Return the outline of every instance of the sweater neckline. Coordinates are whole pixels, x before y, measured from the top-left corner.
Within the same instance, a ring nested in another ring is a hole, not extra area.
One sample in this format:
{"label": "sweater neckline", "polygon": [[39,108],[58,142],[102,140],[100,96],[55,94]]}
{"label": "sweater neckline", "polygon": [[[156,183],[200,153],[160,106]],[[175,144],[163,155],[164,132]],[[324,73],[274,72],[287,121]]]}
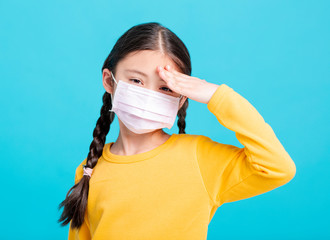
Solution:
{"label": "sweater neckline", "polygon": [[121,155],[113,154],[110,150],[111,146],[115,143],[111,142],[104,145],[102,156],[104,157],[104,159],[110,162],[119,163],[131,163],[146,160],[157,155],[158,154],[174,142],[175,139],[177,138],[178,134],[172,134],[165,142],[151,150],[144,152],[136,154],[130,155]]}

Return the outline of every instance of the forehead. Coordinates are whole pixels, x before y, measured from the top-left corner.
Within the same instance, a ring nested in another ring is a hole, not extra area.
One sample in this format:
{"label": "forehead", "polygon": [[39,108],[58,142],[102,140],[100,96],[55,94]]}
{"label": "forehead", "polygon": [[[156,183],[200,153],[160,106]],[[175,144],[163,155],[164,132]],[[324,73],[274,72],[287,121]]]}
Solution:
{"label": "forehead", "polygon": [[145,73],[150,76],[154,74],[158,75],[157,70],[157,66],[161,66],[165,67],[166,65],[170,65],[171,67],[177,71],[181,71],[180,70],[175,63],[170,57],[163,53],[159,51],[149,50],[138,50],[140,51],[131,52],[120,61],[118,63],[117,67],[117,71],[124,71],[127,69],[133,69],[138,70]]}

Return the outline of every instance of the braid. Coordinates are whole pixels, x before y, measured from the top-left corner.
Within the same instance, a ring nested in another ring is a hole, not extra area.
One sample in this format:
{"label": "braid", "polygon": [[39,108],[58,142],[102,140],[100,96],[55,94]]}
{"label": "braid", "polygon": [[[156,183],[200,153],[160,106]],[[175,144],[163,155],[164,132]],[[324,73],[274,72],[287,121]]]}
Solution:
{"label": "braid", "polygon": [[[66,196],[66,199],[59,205],[59,209],[64,206],[63,212],[58,222],[65,221],[61,225],[63,226],[67,224],[71,221],[71,228],[80,228],[83,223],[84,219],[85,212],[87,207],[88,193],[89,189],[89,183],[90,177],[85,175],[72,187],[71,187]],[[102,154],[103,148],[105,144],[106,137],[109,131],[111,123],[113,122],[116,113],[108,111],[112,108],[111,94],[106,91],[103,96],[103,106],[101,107],[100,116],[97,121],[96,126],[93,132],[93,140],[90,147],[86,162],[86,166],[90,168],[94,168]]]}
{"label": "braid", "polygon": [[111,123],[113,122],[114,116],[114,112],[109,112],[112,106],[111,97],[110,93],[106,92],[103,96],[103,106],[101,107],[100,116],[98,120],[97,121],[96,126],[93,132],[93,140],[91,144],[90,145],[90,150],[87,157],[86,166],[90,168],[94,168],[102,154],[103,148],[105,144],[106,137],[109,131]]}
{"label": "braid", "polygon": [[186,134],[185,130],[186,124],[185,120],[186,114],[186,110],[189,104],[188,99],[188,97],[178,112],[177,116],[179,117],[179,118],[177,122],[177,124],[179,128],[179,134],[182,133]]}

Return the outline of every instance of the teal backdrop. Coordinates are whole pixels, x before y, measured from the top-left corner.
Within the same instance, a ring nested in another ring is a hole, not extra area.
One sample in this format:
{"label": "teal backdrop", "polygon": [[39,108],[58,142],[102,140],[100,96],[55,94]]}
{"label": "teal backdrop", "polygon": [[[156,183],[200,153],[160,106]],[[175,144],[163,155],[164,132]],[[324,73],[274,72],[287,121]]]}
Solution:
{"label": "teal backdrop", "polygon": [[[191,55],[192,65],[192,75],[220,85],[225,83],[247,99],[271,126],[279,139],[296,164],[297,172],[293,180],[281,187],[255,197],[222,205],[217,211],[209,226],[208,239],[327,239],[330,235],[329,205],[330,195],[329,105],[330,75],[330,1],[313,0],[241,1],[176,1],[172,0],[162,1],[75,1],[35,1],[1,0],[0,5],[0,97],[1,111],[0,115],[1,181],[2,185],[0,203],[2,209],[1,226],[1,239],[66,239],[69,226],[61,227],[57,221],[61,212],[57,208],[74,182],[74,170],[87,155],[92,138],[92,132],[98,119],[104,91],[102,83],[101,67],[117,39],[133,25],[153,21],[159,22],[177,34],[186,45]],[[190,100],[187,116],[187,133],[205,135],[217,141],[243,147],[236,138],[234,132],[222,126],[204,104]],[[105,142],[115,141],[119,131],[117,116]],[[178,133],[176,125],[167,133]]]}

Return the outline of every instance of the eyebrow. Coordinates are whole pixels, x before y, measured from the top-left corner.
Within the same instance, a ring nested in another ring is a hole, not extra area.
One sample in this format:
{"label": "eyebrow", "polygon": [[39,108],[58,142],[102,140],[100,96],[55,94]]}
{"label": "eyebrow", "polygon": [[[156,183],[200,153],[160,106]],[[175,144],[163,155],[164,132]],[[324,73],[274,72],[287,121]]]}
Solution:
{"label": "eyebrow", "polygon": [[[133,69],[126,69],[123,71],[127,72],[131,72],[139,74],[147,78],[148,77],[147,74],[146,74],[143,72]],[[162,79],[161,79],[158,81],[164,82],[166,82]]]}
{"label": "eyebrow", "polygon": [[141,75],[145,77],[147,77],[147,74],[144,73],[140,71],[133,69],[125,69],[125,72],[133,72]]}

